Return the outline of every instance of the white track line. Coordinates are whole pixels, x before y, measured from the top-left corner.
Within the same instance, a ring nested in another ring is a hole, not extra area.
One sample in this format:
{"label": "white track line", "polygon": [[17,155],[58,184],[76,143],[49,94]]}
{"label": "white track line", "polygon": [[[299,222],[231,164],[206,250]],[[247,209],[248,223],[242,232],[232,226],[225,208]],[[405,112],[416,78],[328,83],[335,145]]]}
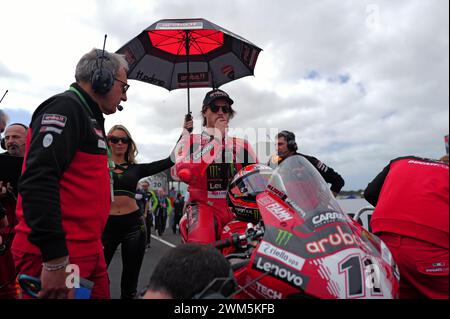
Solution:
{"label": "white track line", "polygon": [[151,237],[156,240],[160,241],[160,242],[169,246],[169,247],[174,248],[177,246],[173,244],[160,238],[161,237],[158,237],[152,234]]}

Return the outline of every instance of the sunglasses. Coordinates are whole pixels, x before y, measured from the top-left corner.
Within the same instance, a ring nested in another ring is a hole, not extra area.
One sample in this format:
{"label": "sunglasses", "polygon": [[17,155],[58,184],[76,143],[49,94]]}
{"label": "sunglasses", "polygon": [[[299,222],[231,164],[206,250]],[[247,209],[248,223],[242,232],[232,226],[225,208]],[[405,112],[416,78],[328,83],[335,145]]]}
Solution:
{"label": "sunglasses", "polygon": [[120,140],[123,144],[128,144],[130,143],[130,139],[127,137],[120,137],[110,136],[112,137],[108,137],[108,139],[110,142],[110,143],[114,144],[118,144]]}
{"label": "sunglasses", "polygon": [[122,91],[125,94],[129,88],[131,86],[125,82],[120,80],[116,78],[114,78],[114,79],[122,84],[123,84]]}
{"label": "sunglasses", "polygon": [[231,107],[227,105],[219,106],[221,105],[212,104],[210,105],[210,109],[213,113],[217,113],[221,107],[223,113],[231,113]]}

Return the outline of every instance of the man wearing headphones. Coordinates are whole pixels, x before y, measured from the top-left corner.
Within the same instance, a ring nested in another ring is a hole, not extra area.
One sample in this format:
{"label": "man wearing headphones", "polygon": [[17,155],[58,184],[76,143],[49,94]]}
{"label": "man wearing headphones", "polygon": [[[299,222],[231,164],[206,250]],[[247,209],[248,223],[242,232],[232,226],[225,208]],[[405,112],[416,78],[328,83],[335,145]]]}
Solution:
{"label": "man wearing headphones", "polygon": [[340,191],[344,185],[344,179],[336,172],[332,168],[327,166],[316,158],[315,157],[303,154],[297,152],[298,148],[297,144],[295,140],[295,134],[289,131],[284,130],[276,135],[276,140],[277,154],[272,156],[272,157],[269,161],[268,165],[273,168],[280,164],[285,159],[293,155],[302,156],[308,160],[318,171],[327,183],[331,184],[330,188],[334,195],[336,196]]}
{"label": "man wearing headphones", "polygon": [[19,123],[13,123],[6,128],[4,136],[1,141],[1,147],[6,150],[5,154],[23,157],[25,152],[25,145],[27,132],[28,128],[26,125]]}
{"label": "man wearing headphones", "polygon": [[[64,299],[73,297],[74,290],[66,285],[75,276],[80,276],[94,283],[91,298],[110,298],[108,275],[103,253],[101,238],[110,210],[111,198],[111,185],[107,145],[103,114],[111,114],[120,108],[119,102],[127,100],[127,76],[128,64],[123,56],[94,49],[82,57],[76,67],[75,76],[76,82],[71,85],[67,91],[49,98],[38,107],[32,116],[27,144],[23,172],[19,182],[19,196],[16,212],[18,223],[12,249],[16,268],[22,274],[41,278],[42,288],[39,294],[40,298]],[[71,269],[76,272],[72,274],[68,273]]]}
{"label": "man wearing headphones", "polygon": [[[9,184],[0,181],[0,201],[1,205],[4,209],[4,216],[0,216],[0,299],[13,299],[17,298],[17,290],[15,286],[15,277],[16,273],[13,259],[10,248],[14,233],[13,229],[16,223],[15,212],[17,190],[13,189]],[[25,144],[28,127],[20,123],[15,123],[8,126],[5,131],[5,137],[1,139],[1,148],[8,150],[1,155],[20,157],[22,161],[25,151]],[[4,167],[1,169],[14,169],[9,167]],[[18,164],[16,169],[19,169]]]}

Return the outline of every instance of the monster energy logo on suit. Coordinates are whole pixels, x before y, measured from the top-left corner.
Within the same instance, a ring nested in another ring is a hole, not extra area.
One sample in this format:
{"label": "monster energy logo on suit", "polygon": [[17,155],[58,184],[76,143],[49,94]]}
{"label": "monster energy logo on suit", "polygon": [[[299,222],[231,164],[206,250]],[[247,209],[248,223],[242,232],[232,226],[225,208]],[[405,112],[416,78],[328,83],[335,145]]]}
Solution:
{"label": "monster energy logo on suit", "polygon": [[207,170],[208,170],[207,174],[208,174],[207,178],[220,178],[221,176],[221,169],[220,165],[214,164],[210,164],[212,165],[209,165]]}
{"label": "monster energy logo on suit", "polygon": [[235,170],[234,165],[230,164],[217,163],[213,163],[208,166],[207,173],[207,179],[208,191],[226,190],[228,185],[228,181],[231,176],[234,176]]}

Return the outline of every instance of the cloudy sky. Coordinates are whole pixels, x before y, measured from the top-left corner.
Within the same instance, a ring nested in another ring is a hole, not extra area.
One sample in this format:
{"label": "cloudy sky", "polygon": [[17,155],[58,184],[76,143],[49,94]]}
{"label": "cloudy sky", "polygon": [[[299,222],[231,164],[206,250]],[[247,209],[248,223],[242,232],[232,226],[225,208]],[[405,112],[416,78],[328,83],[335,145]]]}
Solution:
{"label": "cloudy sky", "polygon": [[[449,2],[444,0],[400,0],[394,1],[336,0],[237,0],[215,1],[208,0],[48,1],[0,1],[0,97],[9,90],[0,107],[8,113],[12,122],[29,123],[33,111],[45,99],[68,88],[73,81],[75,66],[81,56],[94,47],[102,47],[104,34],[108,34],[106,49],[113,52],[157,20],[169,18],[205,18],[247,39],[263,49],[257,61],[254,77],[247,77],[221,86],[233,97],[238,114],[232,122],[232,128],[275,129],[288,129],[296,134],[301,152],[315,156],[339,172],[346,181],[345,190],[362,188],[393,158],[410,154],[435,158],[445,154],[444,137],[449,130]],[[170,91],[130,79],[131,87],[123,111],[107,117],[106,130],[118,122],[129,127],[140,151],[140,162],[156,160],[168,155],[178,136],[186,108],[186,90]],[[191,104],[196,120],[196,131],[200,129],[200,105],[207,88],[191,90]]]}

